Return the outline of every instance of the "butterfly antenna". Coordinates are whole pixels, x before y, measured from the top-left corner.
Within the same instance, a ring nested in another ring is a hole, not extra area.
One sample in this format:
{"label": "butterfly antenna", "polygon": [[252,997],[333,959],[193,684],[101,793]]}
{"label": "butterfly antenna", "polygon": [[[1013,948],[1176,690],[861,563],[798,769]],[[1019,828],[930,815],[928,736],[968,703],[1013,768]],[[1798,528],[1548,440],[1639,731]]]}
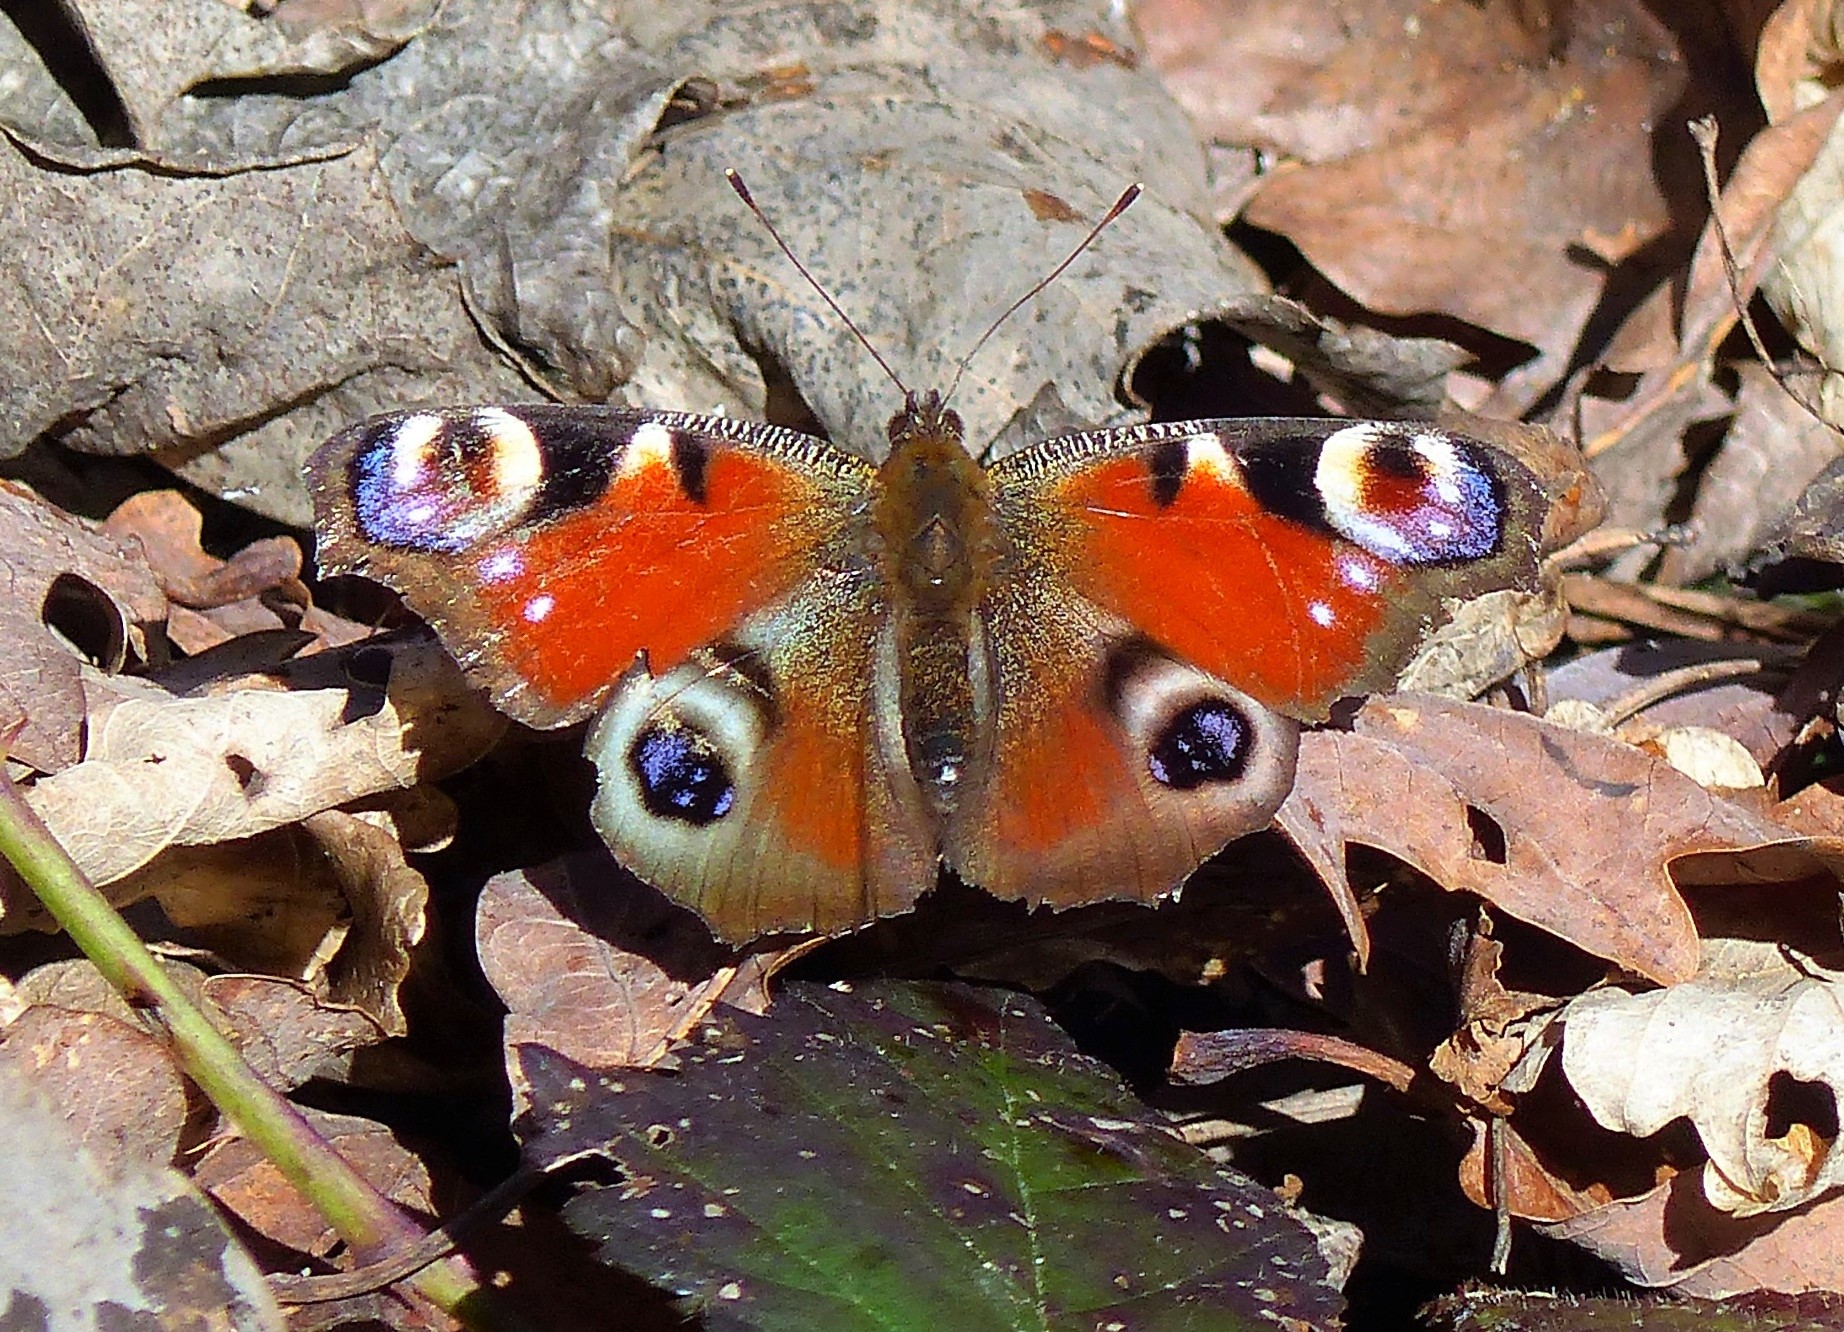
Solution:
{"label": "butterfly antenna", "polygon": [[814,276],[797,256],[756,201],[737,171],[727,167],[723,173],[732,189],[760,222],[786,257],[838,317],[900,391],[907,396],[910,391],[874,345],[829,292]]}
{"label": "butterfly antenna", "polygon": [[1019,310],[1031,301],[1055,280],[1088,249],[1104,229],[1114,222],[1135,202],[1142,192],[1143,186],[1137,182],[1128,186],[1106,213],[1060,263],[1001,313],[980,336],[958,363],[954,376],[943,398],[944,403],[951,400],[968,366],[989,339]]}

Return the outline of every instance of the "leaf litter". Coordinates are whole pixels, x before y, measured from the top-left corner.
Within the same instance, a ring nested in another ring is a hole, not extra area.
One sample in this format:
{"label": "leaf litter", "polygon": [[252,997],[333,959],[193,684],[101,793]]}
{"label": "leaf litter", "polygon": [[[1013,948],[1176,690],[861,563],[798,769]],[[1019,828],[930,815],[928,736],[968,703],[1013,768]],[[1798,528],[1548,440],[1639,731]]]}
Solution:
{"label": "leaf litter", "polygon": [[[1566,1283],[1547,1236],[1593,1255],[1633,1288],[1697,1297],[1807,1300],[1844,1288],[1838,1125],[1840,797],[1835,604],[1757,604],[1742,587],[1841,585],[1831,261],[1839,113],[1831,6],[1445,5],[1240,5],[1233,26],[1185,4],[1093,4],[692,7],[667,19],[576,3],[194,8],[83,0],[64,9],[82,50],[62,64],[11,19],[0,23],[0,172],[16,205],[0,304],[21,336],[0,368],[9,480],[0,483],[0,700],[12,781],[278,1087],[312,1088],[316,1119],[393,1197],[434,1218],[505,1164],[508,1084],[531,1162],[612,1161],[562,1211],[613,1262],[699,1304],[710,1326],[802,1325],[926,1289],[978,1326],[1091,1326],[1091,1316],[1334,1325],[1333,1217],[1376,1213],[1337,1162],[1391,1152],[1392,1135],[1351,1140],[1391,1098],[1470,1145],[1418,1165],[1417,1198],[1461,1239],[1444,1255],[1368,1227],[1349,1324],[1401,1325],[1378,1281],[1429,1297],[1490,1273],[1492,1241],[1513,1224],[1507,1283]],[[1157,413],[1485,410],[1583,440],[1586,456],[1535,443],[1555,506],[1544,589],[1466,607],[1390,694],[1305,737],[1299,784],[1277,821],[1156,910],[1106,905],[1036,920],[965,893],[842,941],[738,956],[590,847],[585,773],[571,746],[505,728],[387,598],[304,577],[305,453],[353,418],[414,403],[551,398],[768,415],[875,454],[891,390],[721,186],[729,164],[910,383],[935,384],[1035,261],[1136,178],[1149,196],[980,355],[961,399],[976,446],[1002,452],[1033,432]],[[182,1164],[279,1272],[359,1263],[178,1075],[162,1047],[5,876],[4,1081],[56,1088],[65,1132],[124,1159]],[[535,1201],[495,1255],[506,1286],[575,1325],[586,1258],[536,1253],[552,1202]],[[134,494],[56,505],[30,486],[77,453],[147,460]],[[1027,988],[1129,1081],[1076,1054],[1029,998],[866,978],[946,975]],[[1684,119],[1718,114],[1714,218]],[[1758,289],[1774,364],[1753,356],[1735,309]],[[424,1325],[388,1293],[340,1315]]]}

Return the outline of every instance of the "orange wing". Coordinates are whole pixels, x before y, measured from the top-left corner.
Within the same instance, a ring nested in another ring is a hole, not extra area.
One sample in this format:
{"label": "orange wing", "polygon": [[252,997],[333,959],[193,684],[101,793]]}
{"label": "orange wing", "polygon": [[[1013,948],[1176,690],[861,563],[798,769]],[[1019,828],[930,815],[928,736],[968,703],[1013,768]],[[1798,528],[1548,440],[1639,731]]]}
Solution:
{"label": "orange wing", "polygon": [[1437,612],[1442,598],[1531,578],[1543,496],[1534,478],[1510,458],[1484,445],[1421,426],[1287,420],[1199,421],[1060,437],[1008,456],[990,471],[1014,566],[982,607],[997,701],[989,760],[974,801],[947,837],[946,856],[965,876],[999,894],[1054,904],[1164,894],[1228,841],[1265,826],[1291,785],[1299,719],[1320,718],[1337,698],[1388,685]]}
{"label": "orange wing", "polygon": [[504,710],[533,726],[558,726],[591,714],[643,650],[656,671],[670,669],[838,557],[855,502],[871,481],[870,465],[803,434],[719,418],[615,409],[536,406],[404,413],[375,419],[331,439],[310,464],[320,524],[323,571],[366,573],[397,588]]}

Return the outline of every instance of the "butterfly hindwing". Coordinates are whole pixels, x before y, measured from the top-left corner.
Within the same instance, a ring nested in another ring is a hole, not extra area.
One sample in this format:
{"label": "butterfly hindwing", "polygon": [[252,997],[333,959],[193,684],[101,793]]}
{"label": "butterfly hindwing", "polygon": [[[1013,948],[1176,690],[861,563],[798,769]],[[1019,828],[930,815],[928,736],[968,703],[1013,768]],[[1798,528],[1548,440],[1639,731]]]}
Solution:
{"label": "butterfly hindwing", "polygon": [[585,745],[600,776],[591,818],[623,864],[705,918],[721,937],[740,940],[790,931],[836,933],[909,908],[937,879],[938,847],[903,763],[899,724],[879,717],[878,655],[884,625],[874,581],[861,569],[826,569],[744,623],[734,636],[657,676],[639,666],[621,683]]}

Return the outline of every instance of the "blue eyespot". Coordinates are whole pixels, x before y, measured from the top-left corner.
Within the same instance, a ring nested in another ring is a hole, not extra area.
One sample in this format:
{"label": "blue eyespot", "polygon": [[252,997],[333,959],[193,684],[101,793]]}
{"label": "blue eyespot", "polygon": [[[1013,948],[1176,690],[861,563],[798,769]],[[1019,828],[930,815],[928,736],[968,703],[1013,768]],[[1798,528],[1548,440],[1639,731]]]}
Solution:
{"label": "blue eyespot", "polygon": [[662,722],[650,726],[635,739],[629,754],[630,766],[639,783],[644,805],[654,815],[698,826],[712,824],[730,812],[735,802],[735,787],[716,749],[706,737],[679,724]]}
{"label": "blue eyespot", "polygon": [[1155,781],[1178,790],[1191,790],[1207,784],[1232,781],[1240,777],[1247,764],[1251,729],[1243,715],[1229,704],[1215,699],[1201,701],[1181,710],[1167,725],[1148,753],[1148,768]]}

